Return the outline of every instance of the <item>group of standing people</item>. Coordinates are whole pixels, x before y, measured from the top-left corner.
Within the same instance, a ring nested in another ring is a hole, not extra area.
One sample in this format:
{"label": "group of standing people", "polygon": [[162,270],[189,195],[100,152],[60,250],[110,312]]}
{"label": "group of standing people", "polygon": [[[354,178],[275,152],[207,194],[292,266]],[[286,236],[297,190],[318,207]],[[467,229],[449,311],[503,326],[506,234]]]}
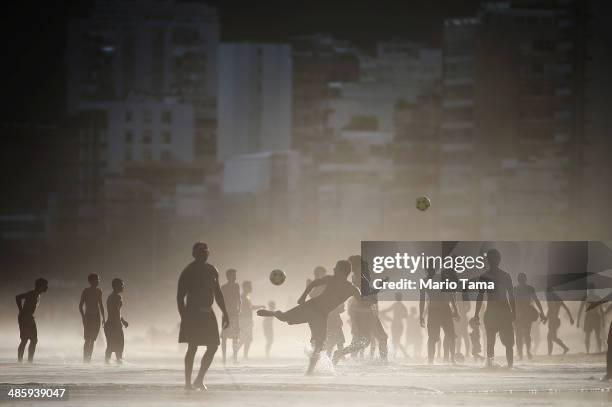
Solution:
{"label": "group of standing people", "polygon": [[[391,307],[379,314],[377,291],[371,287],[369,270],[359,255],[338,260],[330,276],[321,265],[314,270],[314,280],[309,280],[297,306],[285,312],[277,310],[272,300],[267,307],[251,303],[252,283],[243,281],[241,293],[235,269],[226,270],[227,283],[220,285],[218,270],[207,261],[210,253],[207,243],[197,242],[192,249],[193,260],[182,272],[179,278],[176,300],[180,319],[179,343],[187,343],[185,358],[185,389],[206,389],[204,378],[221,343],[224,363],[226,359],[228,338],[232,341],[233,360],[237,362],[238,352],[242,346],[247,359],[253,336],[253,312],[262,317],[273,317],[288,324],[309,324],[312,348],[307,374],[313,373],[321,353],[325,350],[335,365],[349,354],[355,357],[372,343],[377,342],[381,361],[386,361],[388,354],[387,336],[379,315],[393,311],[391,327],[393,345],[407,354],[399,341],[403,327],[402,320],[409,316],[399,294]],[[486,297],[486,307],[483,319],[486,336],[486,366],[493,366],[495,344],[498,334],[505,350],[508,367],[513,367],[515,338],[519,357],[525,353],[531,359],[531,325],[538,319],[548,323],[548,354],[552,353],[553,344],[558,344],[566,354],[569,349],[558,336],[561,308],[565,310],[572,324],[574,320],[568,307],[552,289],[546,293],[548,309],[545,313],[533,287],[528,284],[525,273],[518,274],[518,284],[514,287],[510,275],[499,267],[501,260],[499,251],[492,249],[487,252],[488,270],[478,277],[478,281],[494,283],[495,289],[478,291],[474,314],[458,333],[463,338],[467,354],[469,340],[473,357],[480,360],[480,314]],[[88,276],[89,286],[83,290],[79,304],[84,330],[83,360],[91,361],[94,343],[103,325],[107,341],[106,362],[115,352],[118,362],[122,360],[124,343],[123,328],[129,326],[121,314],[124,283],[119,277],[112,281],[112,292],[106,300],[107,319],[105,313],[99,275],[92,274]],[[443,330],[445,359],[454,363],[456,345],[461,343],[455,330],[456,321],[467,318],[470,300],[465,296],[458,302],[453,291],[424,289],[420,291],[419,312],[420,325],[427,328],[427,345],[428,361],[432,363]],[[28,341],[28,361],[33,360],[37,342],[37,331],[34,315],[41,294],[48,290],[48,281],[42,278],[36,280],[34,290],[16,296],[21,341],[18,348],[18,360],[22,361]],[[604,301],[593,293],[593,287],[589,286],[588,295],[579,307],[578,322],[584,308],[586,314],[584,324],[586,351],[590,352],[590,335],[594,332],[599,350],[601,346],[600,334],[605,313],[600,306]],[[347,299],[352,338],[350,344],[345,346],[342,316]],[[457,277],[453,270],[443,270],[438,274],[435,269],[427,269],[425,278],[443,281]],[[268,356],[273,342],[272,318],[266,318],[263,325]],[[196,378],[192,382],[193,364],[199,346],[207,346]],[[612,378],[612,348],[608,346],[608,370],[604,380]],[[221,334],[213,307],[215,301],[222,312]],[[612,340],[612,324],[607,342]],[[473,330],[467,333],[468,326]]]}
{"label": "group of standing people", "polygon": [[[116,278],[112,280],[112,292],[107,298],[107,304],[108,318],[106,318],[104,309],[102,291],[99,287],[100,279],[97,274],[90,274],[88,278],[89,286],[83,290],[78,307],[82,319],[84,335],[83,360],[86,364],[91,361],[95,342],[102,326],[105,333],[107,346],[104,359],[109,362],[113,353],[115,353],[117,362],[121,363],[123,355],[124,343],[123,327],[128,328],[128,322],[120,315],[123,302],[121,294],[125,286],[122,279]],[[48,290],[48,281],[42,277],[35,281],[33,290],[20,294],[15,297],[18,309],[18,320],[20,335],[20,343],[18,349],[18,361],[22,363],[26,345],[28,345],[28,361],[32,363],[38,341],[38,334],[35,316],[35,312],[39,304],[40,296]]]}

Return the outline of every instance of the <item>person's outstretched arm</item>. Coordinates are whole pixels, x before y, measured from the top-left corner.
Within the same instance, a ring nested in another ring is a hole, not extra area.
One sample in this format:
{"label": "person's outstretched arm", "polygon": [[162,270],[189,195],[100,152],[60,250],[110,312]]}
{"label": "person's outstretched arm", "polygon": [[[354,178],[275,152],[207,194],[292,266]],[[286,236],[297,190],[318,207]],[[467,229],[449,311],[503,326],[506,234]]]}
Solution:
{"label": "person's outstretched arm", "polygon": [[582,301],[579,308],[576,320],[576,327],[580,328],[580,320],[583,308],[584,308],[585,302],[586,301]]}
{"label": "person's outstretched arm", "polygon": [[540,317],[542,321],[545,319],[545,315],[543,309],[543,308],[535,290],[534,288],[532,292],[532,297],[540,313]]}
{"label": "person's outstretched arm", "polygon": [[424,317],[425,297],[425,292],[422,290],[420,290],[419,295],[419,323],[421,327],[425,327]]}
{"label": "person's outstretched arm", "polygon": [[98,302],[99,312],[101,313],[102,319],[102,324],[106,323],[105,322],[105,310],[103,305],[102,296],[102,292],[100,289],[98,292],[99,296],[98,297]]}
{"label": "person's outstretched arm", "polygon": [[79,304],[79,311],[81,315],[82,318],[84,318],[85,312],[84,312],[85,294],[85,289],[82,293]]}
{"label": "person's outstretched arm", "polygon": [[571,313],[569,309],[565,303],[566,302],[561,301],[561,306],[563,307],[567,314],[570,320],[570,322],[573,326],[574,323],[574,320]]}
{"label": "person's outstretched arm", "polygon": [[510,284],[507,285],[507,293],[509,300],[513,319],[513,321],[516,317],[516,303],[513,285],[512,285],[510,280]]}
{"label": "person's outstretched arm", "polygon": [[185,311],[186,306],[185,303],[185,297],[187,292],[184,279],[183,274],[180,275],[177,291],[177,298],[176,296],[178,310],[180,317],[183,318]]}
{"label": "person's outstretched arm", "polygon": [[19,313],[21,313],[23,309],[23,301],[25,297],[25,293],[21,293],[23,294],[20,294],[15,297]]}

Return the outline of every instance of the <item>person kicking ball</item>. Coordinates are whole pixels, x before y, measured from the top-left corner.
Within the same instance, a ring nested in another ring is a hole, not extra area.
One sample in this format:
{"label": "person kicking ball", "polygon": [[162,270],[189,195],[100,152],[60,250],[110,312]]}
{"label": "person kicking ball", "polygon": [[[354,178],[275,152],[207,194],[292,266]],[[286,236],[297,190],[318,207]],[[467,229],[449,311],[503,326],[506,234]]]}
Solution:
{"label": "person kicking ball", "polygon": [[[327,333],[327,320],[330,313],[349,298],[353,296],[358,297],[360,293],[359,289],[347,279],[351,271],[351,264],[346,260],[339,260],[334,267],[333,275],[316,279],[310,283],[297,301],[299,305],[285,312],[261,309],[257,311],[257,315],[263,317],[274,317],[291,325],[308,323],[311,331],[311,342],[313,349],[306,375],[312,374],[324,346]],[[319,286],[326,286],[321,294],[306,301],[310,291]]]}

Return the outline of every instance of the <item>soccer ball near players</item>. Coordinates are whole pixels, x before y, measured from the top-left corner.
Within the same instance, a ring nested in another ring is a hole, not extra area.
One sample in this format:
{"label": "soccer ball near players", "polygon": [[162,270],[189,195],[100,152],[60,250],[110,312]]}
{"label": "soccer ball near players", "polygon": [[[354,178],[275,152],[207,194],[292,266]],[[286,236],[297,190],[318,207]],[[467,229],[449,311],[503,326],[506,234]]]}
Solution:
{"label": "soccer ball near players", "polygon": [[430,206],[431,204],[429,198],[423,196],[416,199],[416,207],[418,210],[423,211],[427,210]]}
{"label": "soccer ball near players", "polygon": [[286,278],[286,275],[282,270],[276,269],[270,273],[270,279],[271,283],[275,285],[279,285],[283,284]]}

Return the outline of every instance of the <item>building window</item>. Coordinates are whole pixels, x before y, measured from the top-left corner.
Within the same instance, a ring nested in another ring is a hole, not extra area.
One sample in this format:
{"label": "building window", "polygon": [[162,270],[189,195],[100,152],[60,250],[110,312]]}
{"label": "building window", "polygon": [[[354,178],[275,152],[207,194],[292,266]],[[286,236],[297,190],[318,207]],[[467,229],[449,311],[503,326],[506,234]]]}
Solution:
{"label": "building window", "polygon": [[146,129],[143,131],[142,142],[145,144],[150,144],[152,141],[152,132],[150,129]]}
{"label": "building window", "polygon": [[152,110],[148,109],[145,109],[143,112],[143,120],[145,123],[149,123],[152,122],[153,118],[153,114]]}
{"label": "building window", "polygon": [[170,124],[172,121],[172,112],[170,111],[165,110],[163,111],[162,112],[162,122],[166,124]]}
{"label": "building window", "polygon": [[164,131],[163,134],[163,142],[166,144],[170,144],[172,141],[172,135],[170,131]]}

